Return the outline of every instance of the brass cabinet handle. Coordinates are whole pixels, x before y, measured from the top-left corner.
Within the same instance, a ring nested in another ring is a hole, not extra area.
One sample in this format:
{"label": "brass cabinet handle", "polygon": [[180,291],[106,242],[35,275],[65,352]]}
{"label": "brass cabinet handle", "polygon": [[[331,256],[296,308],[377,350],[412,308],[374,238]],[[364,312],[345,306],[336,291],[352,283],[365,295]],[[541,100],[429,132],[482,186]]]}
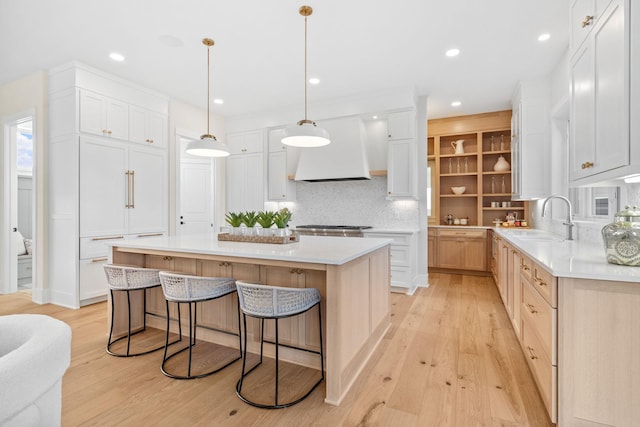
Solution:
{"label": "brass cabinet handle", "polygon": [[94,241],[111,240],[120,239],[124,239],[124,236],[107,236],[103,237],[95,237],[90,240]]}
{"label": "brass cabinet handle", "polygon": [[594,17],[595,16],[588,15],[581,21],[582,28],[584,28],[592,24]]}
{"label": "brass cabinet handle", "polygon": [[125,208],[130,208],[131,206],[130,197],[131,199],[131,182],[130,171],[128,170],[124,172],[127,177],[127,199],[126,203]]}
{"label": "brass cabinet handle", "polygon": [[173,259],[173,257],[171,256],[163,256],[162,260],[163,259],[165,261],[172,261]]}
{"label": "brass cabinet handle", "polygon": [[218,265],[222,267],[228,267],[232,265],[229,262],[225,261],[222,262]]}
{"label": "brass cabinet handle", "polygon": [[161,236],[164,234],[162,233],[147,233],[145,234],[138,234],[137,237],[139,238],[148,237],[157,236]]}
{"label": "brass cabinet handle", "polygon": [[535,314],[539,312],[536,309],[535,311],[535,306],[531,304],[528,303],[526,304],[529,309],[529,310],[531,314]]}
{"label": "brass cabinet handle", "polygon": [[101,257],[99,258],[95,258],[90,261],[93,263],[97,263],[101,262],[108,261],[108,258],[106,257]]}
{"label": "brass cabinet handle", "polygon": [[590,168],[594,166],[594,163],[592,162],[586,162],[581,165],[582,170],[583,169],[587,169]]}
{"label": "brass cabinet handle", "polygon": [[534,354],[535,349],[530,346],[527,346],[528,352],[529,350],[531,360],[535,360],[539,358]]}
{"label": "brass cabinet handle", "polygon": [[304,271],[302,269],[296,268],[297,269],[292,268],[288,271],[292,274],[298,274],[298,275],[303,273]]}
{"label": "brass cabinet handle", "polygon": [[109,129],[107,132],[108,135],[111,135],[112,133],[111,129],[110,131]]}
{"label": "brass cabinet handle", "polygon": [[525,271],[530,271],[530,269],[527,265],[523,264],[522,266],[521,264],[521,269]]}
{"label": "brass cabinet handle", "polygon": [[516,254],[518,252],[516,250],[512,249],[512,254]]}
{"label": "brass cabinet handle", "polygon": [[135,208],[135,171],[131,171],[130,173],[131,179],[131,203],[130,207],[133,208]]}
{"label": "brass cabinet handle", "polygon": [[541,279],[536,276],[535,278],[534,276],[534,282],[542,287],[547,286],[547,283],[545,282]]}
{"label": "brass cabinet handle", "polygon": [[107,133],[107,129],[102,129],[102,133],[105,134]]}

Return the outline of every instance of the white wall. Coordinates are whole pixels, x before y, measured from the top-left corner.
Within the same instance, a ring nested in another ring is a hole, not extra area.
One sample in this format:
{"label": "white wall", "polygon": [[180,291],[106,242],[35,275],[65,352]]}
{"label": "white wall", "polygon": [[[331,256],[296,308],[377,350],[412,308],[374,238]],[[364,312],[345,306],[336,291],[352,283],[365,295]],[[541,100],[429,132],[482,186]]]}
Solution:
{"label": "white wall", "polygon": [[[35,301],[42,301],[42,290],[47,287],[46,274],[48,261],[45,249],[47,245],[48,225],[47,221],[48,213],[48,206],[46,178],[48,174],[48,154],[47,150],[48,134],[48,121],[47,73],[42,70],[1,86],[0,87],[0,120],[5,121],[7,117],[32,110],[35,111],[34,130],[34,151],[36,155],[34,166],[36,201],[37,210],[35,227],[37,231],[34,241],[35,245],[35,256],[37,263],[34,267],[36,280],[33,291],[33,297]],[[0,242],[4,242],[8,239],[7,232],[10,228],[4,225],[0,230]],[[0,174],[4,174],[3,166],[4,162],[2,150],[0,150]],[[0,132],[0,146],[4,146],[4,132]],[[0,244],[0,260],[6,256]],[[0,185],[0,201],[4,198],[3,190]],[[0,278],[5,273],[0,272]]]}

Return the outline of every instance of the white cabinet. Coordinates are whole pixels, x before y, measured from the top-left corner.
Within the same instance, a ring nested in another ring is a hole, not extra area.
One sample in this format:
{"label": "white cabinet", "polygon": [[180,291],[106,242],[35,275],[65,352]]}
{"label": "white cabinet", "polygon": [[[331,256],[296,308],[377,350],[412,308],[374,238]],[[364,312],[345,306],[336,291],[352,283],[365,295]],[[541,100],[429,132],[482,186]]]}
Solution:
{"label": "white cabinet", "polygon": [[226,159],[226,212],[252,211],[259,211],[264,209],[264,161],[262,131],[253,131],[228,135],[228,142],[231,154]]}
{"label": "white cabinet", "polygon": [[[72,308],[106,299],[107,285],[102,266],[108,260],[109,248],[107,244],[116,240],[166,234],[168,226],[168,157],[167,144],[145,143],[146,145],[130,142],[142,132],[152,138],[156,131],[166,139],[166,128],[169,106],[168,98],[81,64],[73,63],[49,71],[49,109],[54,121],[50,121],[48,194],[49,200],[49,260],[48,273],[50,302]],[[129,123],[132,131],[129,136]]]}
{"label": "white cabinet", "polygon": [[630,165],[629,106],[630,69],[629,64],[629,15],[628,3],[624,0],[613,0],[603,11],[594,24],[586,39],[576,51],[570,62],[571,93],[570,98],[570,135],[569,171],[571,181],[582,183],[581,179],[621,168]]}
{"label": "white cabinet", "polygon": [[417,160],[416,156],[417,150],[415,139],[415,113],[411,111],[402,112],[389,114],[387,121],[389,144],[388,142],[387,191],[387,199],[413,198],[417,198]]}
{"label": "white cabinet", "polygon": [[610,4],[611,0],[573,0],[570,7],[570,16],[571,22],[570,27],[571,35],[571,53],[573,54],[580,47],[599,20],[605,9]]}
{"label": "white cabinet", "polygon": [[289,175],[294,175],[296,166],[294,159],[295,155],[295,148],[286,146],[280,142],[284,131],[283,129],[273,129],[269,131],[268,173],[267,181],[268,187],[268,200],[275,201],[291,201],[296,199],[296,186],[295,181],[289,179]]}
{"label": "white cabinet", "polygon": [[166,147],[167,143],[167,118],[163,115],[146,109],[141,107],[133,106],[129,106],[129,140],[133,142],[160,147]]}
{"label": "white cabinet", "polygon": [[128,140],[128,125],[129,115],[127,103],[96,93],[85,90],[80,90],[80,97],[79,126],[81,132],[89,133],[102,136],[124,140]]}
{"label": "white cabinet", "polygon": [[408,294],[412,296],[417,287],[417,231],[385,230],[378,231],[374,230],[366,230],[363,235],[367,238],[384,238],[393,240],[391,247],[391,257],[390,261],[391,279],[391,290]]}
{"label": "white cabinet", "polygon": [[550,164],[550,131],[549,127],[550,119],[549,109],[550,99],[550,90],[548,80],[540,80],[524,81],[519,83],[512,99],[512,123],[511,160],[512,200],[526,200],[547,197],[550,193],[551,180],[550,175],[540,173],[542,167]]}
{"label": "white cabinet", "polygon": [[90,137],[81,137],[80,144],[80,237],[120,234],[155,232],[164,230],[167,225],[166,203],[167,195],[166,169],[167,165],[166,152]]}

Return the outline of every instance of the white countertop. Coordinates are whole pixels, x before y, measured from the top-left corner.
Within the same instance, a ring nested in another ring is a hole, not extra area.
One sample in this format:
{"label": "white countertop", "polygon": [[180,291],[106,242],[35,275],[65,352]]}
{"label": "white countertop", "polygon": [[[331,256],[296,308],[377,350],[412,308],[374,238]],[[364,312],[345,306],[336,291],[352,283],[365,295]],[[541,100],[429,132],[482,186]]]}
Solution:
{"label": "white countertop", "polygon": [[605,256],[604,245],[602,241],[590,243],[591,242],[568,241],[554,234],[539,230],[509,229],[497,227],[493,231],[540,264],[555,276],[562,277],[619,281],[636,282],[640,283],[640,267],[622,266],[608,263]]}
{"label": "white countertop", "polygon": [[153,237],[111,242],[111,246],[142,249],[163,250],[177,252],[275,260],[335,265],[341,265],[392,243],[392,239],[310,236],[300,236],[300,242],[285,244],[246,243],[242,242],[218,241],[216,235],[190,235],[186,236]]}
{"label": "white countertop", "polygon": [[366,234],[374,234],[378,233],[383,234],[414,234],[419,232],[421,230],[417,229],[403,229],[383,228],[379,228],[375,227],[373,228],[364,230],[362,231]]}

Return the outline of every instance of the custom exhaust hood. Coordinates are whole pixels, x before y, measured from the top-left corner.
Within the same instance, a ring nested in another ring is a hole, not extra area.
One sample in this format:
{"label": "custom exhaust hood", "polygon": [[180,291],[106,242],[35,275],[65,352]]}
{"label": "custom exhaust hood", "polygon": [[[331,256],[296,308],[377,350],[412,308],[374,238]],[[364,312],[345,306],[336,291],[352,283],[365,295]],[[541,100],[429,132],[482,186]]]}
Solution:
{"label": "custom exhaust hood", "polygon": [[343,181],[371,179],[369,171],[369,163],[365,143],[366,132],[362,120],[356,116],[322,121],[323,128],[327,130],[331,138],[331,144],[321,147],[301,149],[295,180],[311,182]]}

